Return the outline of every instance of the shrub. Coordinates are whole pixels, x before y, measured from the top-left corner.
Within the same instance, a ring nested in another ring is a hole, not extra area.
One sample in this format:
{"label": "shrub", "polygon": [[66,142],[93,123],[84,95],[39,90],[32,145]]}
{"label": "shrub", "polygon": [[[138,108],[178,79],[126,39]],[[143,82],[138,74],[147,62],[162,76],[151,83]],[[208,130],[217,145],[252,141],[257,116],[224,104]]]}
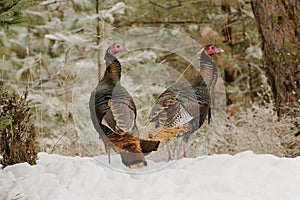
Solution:
{"label": "shrub", "polygon": [[28,94],[27,90],[20,96],[16,94],[9,94],[4,87],[2,82],[0,82],[0,143],[0,154],[2,154],[1,164],[4,167],[18,163],[24,162],[28,162],[30,164],[35,164],[37,156],[37,150],[35,146],[35,132],[34,127],[29,121],[31,114],[26,99]]}

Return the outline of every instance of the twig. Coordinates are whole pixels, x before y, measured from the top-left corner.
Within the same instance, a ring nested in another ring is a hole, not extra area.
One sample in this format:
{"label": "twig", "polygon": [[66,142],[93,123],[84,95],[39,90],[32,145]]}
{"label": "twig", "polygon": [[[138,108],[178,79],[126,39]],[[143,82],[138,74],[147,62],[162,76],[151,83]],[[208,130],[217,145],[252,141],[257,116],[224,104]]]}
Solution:
{"label": "twig", "polygon": [[33,88],[36,88],[43,83],[56,79],[61,73],[61,71],[58,71],[57,73],[53,75],[49,78],[45,79],[40,79],[34,82],[33,82],[32,86],[33,84]]}
{"label": "twig", "polygon": [[252,103],[254,102],[253,86],[252,83],[252,66],[248,61],[248,68],[249,82],[250,96]]}
{"label": "twig", "polygon": [[[98,46],[100,42],[100,26],[99,24],[100,20],[101,19],[97,18],[96,31],[96,45]],[[98,79],[100,82],[101,72],[101,64],[100,55],[100,51],[97,51],[97,57],[98,73]],[[99,0],[96,0],[96,14],[99,15]]]}
{"label": "twig", "polygon": [[150,0],[149,3],[164,9],[172,9],[178,7],[182,6],[181,5],[181,2],[178,2],[178,0],[176,5],[169,6],[165,6],[160,4],[156,2],[154,2]]}
{"label": "twig", "polygon": [[50,0],[46,1],[42,1],[44,2],[40,3],[41,6],[47,6],[51,4],[54,4],[58,2],[57,0],[48,1]]}
{"label": "twig", "polygon": [[120,26],[124,26],[124,24],[128,26],[131,26],[136,24],[140,25],[141,24],[173,24],[177,25],[188,24],[208,24],[212,22],[208,21],[205,21],[201,20],[203,21],[193,20],[188,20],[180,21],[182,20],[166,21],[160,21],[156,20],[158,21],[130,21],[126,22],[123,24],[119,23],[115,23],[115,26],[120,27]]}
{"label": "twig", "polygon": [[52,148],[51,152],[49,153],[53,153],[55,150],[57,146],[64,136],[66,136],[67,132],[65,132],[57,141]]}
{"label": "twig", "polygon": [[245,40],[245,36],[246,30],[245,21],[243,16],[242,7],[239,1],[237,1],[238,5],[239,12],[241,16],[240,15],[242,23],[243,37],[244,42]]}

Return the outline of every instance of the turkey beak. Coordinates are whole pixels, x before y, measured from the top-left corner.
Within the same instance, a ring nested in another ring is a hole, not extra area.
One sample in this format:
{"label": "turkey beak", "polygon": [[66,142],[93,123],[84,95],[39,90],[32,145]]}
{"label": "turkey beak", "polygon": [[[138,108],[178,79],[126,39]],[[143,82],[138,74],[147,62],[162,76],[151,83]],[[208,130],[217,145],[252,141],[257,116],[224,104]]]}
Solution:
{"label": "turkey beak", "polygon": [[220,48],[218,48],[217,51],[217,53],[221,53],[225,51],[224,50]]}

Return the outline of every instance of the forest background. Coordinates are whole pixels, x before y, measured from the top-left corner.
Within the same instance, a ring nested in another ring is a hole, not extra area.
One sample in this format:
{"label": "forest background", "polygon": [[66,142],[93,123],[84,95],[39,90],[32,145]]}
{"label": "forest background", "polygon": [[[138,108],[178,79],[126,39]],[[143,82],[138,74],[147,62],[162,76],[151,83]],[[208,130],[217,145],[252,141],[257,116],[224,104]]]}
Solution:
{"label": "forest background", "polygon": [[[267,60],[266,45],[262,44],[261,30],[257,27],[258,14],[254,15],[252,9],[253,5],[256,1],[238,0],[234,1],[222,0],[211,1],[207,0],[184,1],[174,0],[164,2],[155,0],[135,1],[131,0],[117,1],[73,0],[22,1],[9,0],[0,3],[0,59],[0,77],[5,89],[10,93],[14,92],[16,97],[22,96],[22,91],[29,90],[27,99],[31,114],[29,122],[35,126],[35,141],[38,151],[67,155],[92,156],[104,153],[103,145],[99,141],[97,134],[93,128],[89,118],[88,99],[91,91],[97,84],[98,68],[104,66],[103,55],[108,44],[120,39],[129,46],[135,44],[132,38],[126,41],[122,38],[117,38],[124,32],[139,28],[154,28],[172,30],[182,33],[195,41],[202,47],[211,43],[215,43],[226,51],[215,58],[222,82],[220,88],[224,84],[225,108],[215,112],[222,112],[223,119],[215,118],[215,123],[211,126],[206,124],[194,135],[189,144],[190,156],[194,157],[201,154],[196,150],[202,142],[210,143],[206,138],[214,138],[205,154],[224,153],[234,154],[246,150],[251,150],[257,153],[269,153],[278,156],[294,157],[300,155],[300,140],[298,136],[300,128],[299,100],[300,70],[293,74],[292,86],[283,92],[286,99],[278,101],[279,96],[274,95],[274,90],[278,85],[270,83],[270,74],[265,74],[269,66]],[[146,89],[130,78],[134,69],[149,68],[155,63],[163,63],[176,69],[184,70],[188,63],[174,53],[149,49],[140,50],[119,55],[123,68],[123,73],[130,75],[123,79],[138,106],[139,113],[138,123],[145,126],[145,118],[154,100],[165,87],[159,85],[152,85]],[[161,79],[160,67],[153,67],[150,72],[157,75],[156,79]],[[299,69],[299,44],[293,61]],[[6,123],[1,112],[1,130],[4,130],[3,126],[11,126],[12,122]],[[176,146],[180,144],[179,140],[173,142],[173,151],[177,152]],[[272,55],[282,64],[287,61],[279,59],[276,54]],[[161,160],[162,156],[157,155],[152,158]],[[299,18],[293,17],[298,24]],[[277,23],[282,23],[277,16]],[[171,77],[171,73],[163,76]]]}

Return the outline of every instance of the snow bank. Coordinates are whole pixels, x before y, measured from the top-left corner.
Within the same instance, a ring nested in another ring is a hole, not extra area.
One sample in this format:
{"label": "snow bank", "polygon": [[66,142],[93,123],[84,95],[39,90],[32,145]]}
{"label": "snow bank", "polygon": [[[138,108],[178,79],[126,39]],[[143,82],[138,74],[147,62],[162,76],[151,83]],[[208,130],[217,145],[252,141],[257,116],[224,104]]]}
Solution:
{"label": "snow bank", "polygon": [[149,161],[148,169],[134,170],[127,169],[121,165],[119,155],[112,156],[112,163],[108,168],[106,155],[92,158],[68,157],[40,153],[38,162],[36,166],[31,166],[25,163],[13,165],[0,171],[0,199],[28,199],[33,200],[44,199],[59,199],[63,200],[70,199],[74,200],[81,199],[127,199],[185,199],[242,200],[291,199],[299,199],[300,195],[299,185],[300,181],[300,158],[289,159],[285,158],[278,158],[271,155],[256,155],[251,152],[244,152],[234,156],[226,155],[218,155],[195,158],[188,158],[170,162],[157,162]]}

